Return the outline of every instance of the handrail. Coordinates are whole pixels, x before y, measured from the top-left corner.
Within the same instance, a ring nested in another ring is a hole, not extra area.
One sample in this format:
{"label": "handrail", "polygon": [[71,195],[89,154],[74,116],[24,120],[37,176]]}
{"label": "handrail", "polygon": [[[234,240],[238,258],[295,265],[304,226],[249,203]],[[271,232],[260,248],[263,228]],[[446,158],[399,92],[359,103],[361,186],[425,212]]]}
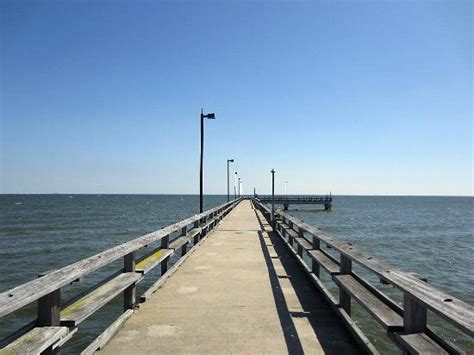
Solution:
{"label": "handrail", "polygon": [[[288,235],[289,240],[292,245],[292,233],[305,240],[299,241],[298,253],[303,257],[303,251],[309,255],[317,265],[316,273],[319,278],[319,266],[327,266],[320,263],[330,263],[339,270],[331,273],[333,281],[340,287],[340,302],[339,306],[347,308],[349,315],[351,294],[355,297],[356,288],[350,288],[347,283],[352,280],[340,276],[351,275],[358,279],[371,296],[375,295],[403,317],[401,327],[389,329],[389,333],[399,333],[396,339],[397,344],[405,350],[410,350],[406,338],[399,339],[401,334],[426,333],[446,350],[456,353],[457,349],[439,337],[427,327],[426,314],[427,309],[432,311],[460,329],[464,333],[472,337],[474,333],[474,307],[457,298],[447,294],[430,285],[412,273],[405,272],[385,262],[372,257],[359,250],[349,242],[332,237],[318,228],[310,225],[287,213],[280,211],[275,211],[274,228],[284,236]],[[362,279],[352,271],[352,261],[377,275],[381,280],[394,286],[402,291],[404,296],[404,304],[402,309],[392,300],[379,291],[370,287],[369,283]],[[340,259],[339,261],[320,248],[322,242],[339,253]],[[257,199],[253,201],[270,221],[271,210]],[[300,244],[308,244],[308,248],[302,248]],[[309,234],[309,238],[304,234]]]}
{"label": "handrail", "polygon": [[[0,294],[0,317],[3,317],[31,303],[38,300],[38,320],[22,330],[28,330],[35,326],[57,326],[65,324],[70,327],[74,322],[66,322],[61,319],[60,310],[60,299],[59,292],[61,288],[122,257],[124,258],[124,268],[116,273],[110,276],[86,292],[90,295],[94,292],[100,292],[104,304],[117,293],[124,292],[125,303],[129,303],[127,308],[133,308],[135,304],[135,284],[145,277],[137,269],[135,273],[135,264],[142,260],[134,258],[136,251],[150,244],[161,240],[161,249],[169,251],[161,261],[152,263],[150,268],[162,264],[162,274],[167,271],[167,265],[170,256],[179,250],[184,255],[188,243],[194,241],[194,245],[224,217],[242,199],[236,199],[191,217],[99,253],[87,258],[48,273],[40,278],[27,282]],[[189,237],[176,250],[168,249],[170,244],[169,236],[176,232],[182,232],[176,239]],[[95,312],[97,307],[90,306],[89,312]],[[104,292],[109,292],[110,298],[103,297]],[[72,302],[79,297],[84,297],[80,295],[73,298]],[[191,229],[187,230],[189,225],[193,225]],[[7,339],[12,340],[11,335]],[[112,291],[107,289],[113,287]]]}
{"label": "handrail", "polygon": [[[275,196],[274,199],[276,201],[300,201],[305,202],[309,201],[311,202],[315,201],[316,202],[330,202],[332,201],[332,197],[328,196],[306,196],[308,197],[300,196]],[[272,200],[272,196],[265,196],[267,195],[261,196],[259,194],[258,199],[261,201],[265,201]]]}

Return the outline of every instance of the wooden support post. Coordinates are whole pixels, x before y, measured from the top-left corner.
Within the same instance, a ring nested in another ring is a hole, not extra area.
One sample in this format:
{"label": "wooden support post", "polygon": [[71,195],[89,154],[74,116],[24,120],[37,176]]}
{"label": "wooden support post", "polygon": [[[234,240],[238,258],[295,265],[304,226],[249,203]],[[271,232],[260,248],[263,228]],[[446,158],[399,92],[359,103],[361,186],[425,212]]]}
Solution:
{"label": "wooden support post", "polygon": [[[319,279],[320,275],[320,266],[313,258],[312,260],[312,271]],[[313,235],[312,238],[312,243],[313,249],[318,250],[320,250],[320,240],[316,237],[318,236]]]}
{"label": "wooden support post", "polygon": [[[340,305],[346,312],[349,316],[351,313],[351,298],[349,293],[345,291],[342,287],[339,287],[339,297]],[[340,254],[340,273],[343,274],[351,274],[352,268],[352,263],[351,259],[348,258],[342,254]]]}
{"label": "wooden support post", "polygon": [[[200,236],[200,240],[201,239],[207,234],[207,228],[202,228]],[[201,219],[201,225],[202,225],[206,224],[207,218],[207,216],[206,216]]]}
{"label": "wooden support post", "polygon": [[[298,255],[301,257],[303,257],[303,246],[300,244],[298,244]],[[304,236],[304,232],[302,228],[298,227],[298,237],[303,238]]]}
{"label": "wooden support post", "polygon": [[[129,309],[133,309],[136,305],[136,285],[132,284],[124,290],[124,311]],[[124,256],[124,272],[135,272],[135,252],[132,252]]]}
{"label": "wooden support post", "polygon": [[427,311],[425,306],[419,302],[408,293],[404,291],[404,311],[403,315],[404,333],[413,333],[424,332],[426,328],[427,320]]}
{"label": "wooden support post", "polygon": [[[168,269],[168,265],[169,257],[166,257],[161,263],[161,275],[163,275]],[[161,239],[161,248],[164,249],[168,249],[169,247],[169,234]]]}
{"label": "wooden support post", "polygon": [[[193,239],[194,245],[196,245],[199,241],[199,234],[196,234]],[[199,228],[199,221],[195,221],[193,225],[193,228]]]}
{"label": "wooden support post", "polygon": [[[60,288],[38,299],[38,315],[37,324],[39,327],[50,326],[60,326]],[[49,355],[54,354],[59,354],[60,348],[53,349],[51,345],[41,354],[45,354]]]}
{"label": "wooden support post", "polygon": [[[187,244],[189,243],[185,243],[181,248],[181,256],[185,255],[187,251]],[[186,226],[181,229],[181,236],[186,236],[187,234],[187,226]]]}
{"label": "wooden support post", "polygon": [[38,299],[38,326],[59,326],[60,322],[60,290],[58,289]]}

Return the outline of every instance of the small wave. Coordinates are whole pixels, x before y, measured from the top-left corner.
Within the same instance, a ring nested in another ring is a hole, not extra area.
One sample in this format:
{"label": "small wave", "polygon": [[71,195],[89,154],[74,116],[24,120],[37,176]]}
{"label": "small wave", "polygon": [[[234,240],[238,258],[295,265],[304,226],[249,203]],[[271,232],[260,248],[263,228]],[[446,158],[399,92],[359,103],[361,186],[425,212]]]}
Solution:
{"label": "small wave", "polygon": [[14,205],[20,205],[23,203],[21,202],[15,202]]}

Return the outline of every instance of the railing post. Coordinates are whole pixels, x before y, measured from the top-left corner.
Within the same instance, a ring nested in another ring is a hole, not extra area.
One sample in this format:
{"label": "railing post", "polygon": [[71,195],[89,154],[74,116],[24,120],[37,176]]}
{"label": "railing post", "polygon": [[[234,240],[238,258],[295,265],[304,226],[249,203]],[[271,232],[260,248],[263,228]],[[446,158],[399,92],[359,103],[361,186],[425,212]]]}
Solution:
{"label": "railing post", "polygon": [[[351,299],[350,294],[343,289],[340,285],[339,290],[339,297],[340,305],[346,312],[349,316],[351,313]],[[352,261],[344,255],[341,252],[340,257],[340,273],[343,274],[351,274],[352,270]]]}
{"label": "railing post", "polygon": [[[297,252],[299,256],[300,254],[300,257],[303,257],[303,246],[300,244],[298,244],[298,250]],[[304,236],[304,232],[302,228],[298,227],[298,237],[303,238]]]}
{"label": "railing post", "polygon": [[[136,304],[136,287],[135,283],[125,289],[124,294],[124,311],[134,308]],[[132,252],[124,256],[124,272],[135,272],[135,252]]]}
{"label": "railing post", "polygon": [[[38,309],[37,313],[38,315],[37,324],[39,327],[50,326],[60,326],[60,289],[58,289],[38,299]],[[57,354],[61,351],[58,346],[55,350],[51,346],[45,350],[42,354]]]}
{"label": "railing post", "polygon": [[[187,241],[181,248],[181,256],[185,255],[187,251]],[[186,226],[182,228],[181,232],[181,236],[186,236],[187,234],[187,226]]]}
{"label": "railing post", "polygon": [[427,322],[427,311],[425,306],[419,302],[411,295],[407,292],[404,292],[404,308],[403,317],[404,333],[414,333],[421,332],[425,331]]}
{"label": "railing post", "polygon": [[[313,258],[312,260],[312,271],[319,279],[320,275],[320,266]],[[314,235],[312,237],[312,245],[313,249],[318,250],[320,250],[320,241],[318,237]]]}
{"label": "railing post", "polygon": [[[288,240],[290,245],[293,246],[293,238],[288,232]],[[290,221],[286,221],[286,224],[290,227],[288,228],[293,229],[293,223]]]}
{"label": "railing post", "polygon": [[[161,263],[161,275],[163,275],[168,269],[168,265],[169,257],[168,255]],[[167,235],[161,239],[161,248],[162,250],[170,248],[169,247],[169,235]]]}
{"label": "railing post", "polygon": [[[207,233],[207,227],[203,227],[201,233],[201,240]],[[208,216],[207,215],[202,218],[202,225],[206,225],[207,223]]]}

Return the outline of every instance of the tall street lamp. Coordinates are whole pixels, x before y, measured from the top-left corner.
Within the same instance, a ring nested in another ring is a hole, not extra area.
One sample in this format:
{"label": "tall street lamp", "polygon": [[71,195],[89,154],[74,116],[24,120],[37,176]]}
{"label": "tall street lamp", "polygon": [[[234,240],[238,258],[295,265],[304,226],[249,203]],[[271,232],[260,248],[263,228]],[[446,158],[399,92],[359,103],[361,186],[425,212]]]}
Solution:
{"label": "tall street lamp", "polygon": [[239,176],[238,181],[238,186],[237,184],[238,188],[238,196],[240,199],[241,195],[240,188],[240,183],[241,179]]}
{"label": "tall street lamp", "polygon": [[234,162],[234,159],[227,159],[227,202],[229,202],[229,164],[230,162]]}
{"label": "tall street lamp", "polygon": [[205,118],[210,119],[215,119],[215,113],[210,113],[204,114],[202,108],[201,110],[201,116],[200,114],[201,121],[201,125],[200,129],[201,133],[201,142],[200,163],[200,213],[204,212],[203,211],[203,164],[204,142],[204,120]]}
{"label": "tall street lamp", "polygon": [[274,180],[275,170],[273,169],[271,170],[272,178],[272,203],[271,216],[271,220],[273,226],[274,220],[274,210],[275,212],[274,203]]}
{"label": "tall street lamp", "polygon": [[237,199],[237,172],[235,172],[234,181],[234,199]]}

